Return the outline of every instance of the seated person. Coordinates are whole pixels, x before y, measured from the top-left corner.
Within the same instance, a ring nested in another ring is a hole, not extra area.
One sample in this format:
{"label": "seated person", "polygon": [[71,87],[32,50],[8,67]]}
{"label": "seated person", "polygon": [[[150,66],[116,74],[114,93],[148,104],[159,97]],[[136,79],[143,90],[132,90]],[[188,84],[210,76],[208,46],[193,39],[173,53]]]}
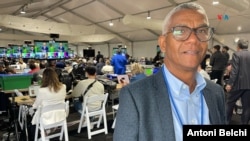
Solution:
{"label": "seated person", "polygon": [[146,76],[144,72],[144,70],[142,66],[138,63],[133,63],[131,66],[131,71],[132,77],[131,75],[130,81],[131,83],[137,80],[145,78]]}
{"label": "seated person", "polygon": [[[38,91],[38,93],[36,97],[36,99],[33,105],[33,109],[37,109],[40,106],[44,106],[58,103],[65,102],[66,94],[66,86],[60,82],[54,69],[50,68],[48,68],[44,70],[42,78],[41,86]],[[64,116],[60,116],[66,113],[63,111],[54,111],[57,113],[50,113],[51,115],[50,117],[49,115],[47,120],[53,121],[56,120],[55,122],[61,119]],[[32,125],[35,125],[36,123],[37,115],[38,117],[37,112],[36,112],[31,121]],[[35,133],[32,133],[32,138],[34,134]],[[62,113],[63,112],[65,113]]]}
{"label": "seated person", "polygon": [[[54,69],[50,68],[46,68],[43,73],[42,79],[41,86],[38,91],[38,93],[35,101],[33,105],[33,108],[37,110],[38,106],[43,106],[53,104],[60,102],[64,102],[66,97],[66,86],[60,82]],[[32,120],[32,123],[36,123],[34,122],[36,121]],[[34,119],[34,117],[32,118]]]}
{"label": "seated person", "polygon": [[[93,66],[88,66],[85,68],[87,79],[82,80],[77,83],[77,84],[73,89],[72,93],[70,97],[74,97],[74,106],[76,110],[80,113],[81,113],[82,109],[82,101],[84,101],[84,97],[86,96],[88,97],[98,95],[104,95],[104,85],[98,81],[94,81],[96,80],[96,68]],[[98,103],[93,103],[90,105],[88,105],[90,111],[93,111],[98,109],[101,107],[101,103],[100,103],[96,102]],[[87,91],[87,89],[90,84],[92,84],[92,88],[91,86]],[[81,96],[83,96],[81,100],[79,97]],[[85,96],[84,94],[85,92]]]}
{"label": "seated person", "polygon": [[27,66],[27,65],[23,60],[22,58],[19,58],[18,62],[16,64],[20,66],[20,70],[23,71]]}
{"label": "seated person", "polygon": [[114,73],[114,69],[112,65],[111,65],[109,60],[106,60],[105,64],[102,68],[101,70],[103,74],[113,74]]}
{"label": "seated person", "polygon": [[6,74],[5,67],[3,63],[0,63],[0,74]]}
{"label": "seated person", "polygon": [[5,69],[6,74],[16,74],[16,70],[13,68],[9,67]]}
{"label": "seated person", "polygon": [[40,70],[39,67],[37,67],[34,60],[30,60],[29,62],[29,66],[30,70],[28,73],[33,75],[32,81],[32,85],[34,82],[38,82],[40,77],[39,76],[38,71]]}
{"label": "seated person", "polygon": [[37,67],[35,60],[30,60],[29,63],[29,67],[31,70],[27,73],[32,74],[33,74],[39,71],[39,67]]}
{"label": "seated person", "polygon": [[64,69],[65,67],[66,66],[64,61],[62,60],[60,60],[56,62],[56,68]]}
{"label": "seated person", "polygon": [[102,71],[101,71],[103,67],[104,65],[105,67],[104,59],[102,58],[100,58],[98,63],[96,64],[97,74],[98,75],[103,75]]}

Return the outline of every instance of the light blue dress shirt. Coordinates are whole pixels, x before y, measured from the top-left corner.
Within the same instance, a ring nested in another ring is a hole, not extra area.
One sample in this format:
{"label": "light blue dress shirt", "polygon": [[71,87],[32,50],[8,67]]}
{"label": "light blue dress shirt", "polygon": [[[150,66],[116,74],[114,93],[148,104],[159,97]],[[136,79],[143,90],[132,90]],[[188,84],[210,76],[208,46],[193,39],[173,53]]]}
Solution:
{"label": "light blue dress shirt", "polygon": [[[173,120],[174,124],[176,141],[183,141],[183,133],[182,128],[183,130],[182,124],[185,125],[201,125],[210,124],[209,117],[209,112],[205,99],[204,99],[202,90],[206,87],[206,82],[204,78],[197,72],[196,77],[196,81],[197,83],[194,91],[190,94],[189,87],[188,85],[187,85],[183,82],[170,73],[164,64],[163,70],[164,74],[164,76],[168,78],[166,79],[165,77],[165,82],[167,79],[166,85],[169,85],[168,89],[171,106],[172,110]],[[171,101],[171,97],[172,95],[172,99]]]}

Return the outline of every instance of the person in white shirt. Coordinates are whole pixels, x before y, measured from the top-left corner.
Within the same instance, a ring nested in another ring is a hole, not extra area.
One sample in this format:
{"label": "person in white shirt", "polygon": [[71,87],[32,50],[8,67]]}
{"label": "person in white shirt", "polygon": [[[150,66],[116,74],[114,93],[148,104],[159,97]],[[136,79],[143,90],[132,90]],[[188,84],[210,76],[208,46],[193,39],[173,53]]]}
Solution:
{"label": "person in white shirt", "polygon": [[[42,82],[41,81],[41,86],[38,91],[38,93],[36,97],[36,99],[33,105],[33,109],[37,109],[39,106],[43,106],[42,107],[47,105],[54,104],[58,103],[65,102],[66,94],[66,86],[62,83],[59,80],[57,74],[53,68],[46,68],[43,73]],[[36,124],[37,113],[35,113],[34,117],[33,115],[32,123],[33,125]],[[55,114],[49,118],[52,120],[55,119],[59,118],[56,116],[60,116],[60,114],[59,114]]]}
{"label": "person in white shirt", "polygon": [[205,70],[201,68],[201,64],[200,66],[199,64],[198,71],[203,77],[208,79],[211,80],[210,77],[210,76]]}
{"label": "person in white shirt", "polygon": [[24,62],[22,58],[19,58],[19,60],[16,64],[20,66],[21,73],[26,67],[27,69],[27,64]]}
{"label": "person in white shirt", "polygon": [[106,60],[105,64],[102,68],[102,70],[101,68],[102,73],[107,74],[113,74],[114,73],[114,69],[112,65],[111,65],[109,60]]}
{"label": "person in white shirt", "polygon": [[[96,79],[96,68],[93,66],[88,66],[85,68],[87,79],[82,80],[77,83],[77,84],[73,89],[72,93],[70,97],[73,97],[74,101],[74,106],[76,110],[80,113],[81,113],[82,109],[82,101],[84,101],[84,97],[88,96],[87,97],[98,95],[104,95],[104,85],[98,81]],[[100,102],[96,102],[94,103],[88,104],[88,107],[90,111],[93,111],[98,109],[101,107],[101,103]],[[92,87],[90,87],[86,92],[87,87],[93,83]],[[83,97],[81,97],[82,95]]]}

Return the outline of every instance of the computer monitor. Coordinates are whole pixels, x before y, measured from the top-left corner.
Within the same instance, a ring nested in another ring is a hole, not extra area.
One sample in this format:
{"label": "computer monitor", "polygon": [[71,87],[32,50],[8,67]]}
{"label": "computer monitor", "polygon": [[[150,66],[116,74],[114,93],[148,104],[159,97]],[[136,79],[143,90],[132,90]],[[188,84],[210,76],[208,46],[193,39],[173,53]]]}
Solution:
{"label": "computer monitor", "polygon": [[95,57],[95,50],[93,49],[84,49],[83,52],[83,56],[86,58],[91,57]]}
{"label": "computer monitor", "polygon": [[6,57],[7,50],[6,47],[0,47],[0,55],[1,59],[2,57]]}
{"label": "computer monitor", "polygon": [[[120,48],[121,49],[121,54],[125,56],[127,53],[127,48]],[[113,55],[116,55],[117,53],[117,51],[119,48],[115,47],[113,49]]]}
{"label": "computer monitor", "polygon": [[68,41],[61,41],[39,40],[34,40],[34,44],[36,49],[35,54],[35,58],[40,59],[62,59],[69,58],[68,55],[68,49],[69,51],[68,45]]}
{"label": "computer monitor", "polygon": [[35,50],[33,45],[23,45],[22,50],[22,58],[27,58],[27,59],[31,58],[35,58]]}
{"label": "computer monitor", "polygon": [[12,57],[14,58],[18,58],[22,57],[22,49],[23,51],[22,45],[15,45],[11,46],[12,48]]}

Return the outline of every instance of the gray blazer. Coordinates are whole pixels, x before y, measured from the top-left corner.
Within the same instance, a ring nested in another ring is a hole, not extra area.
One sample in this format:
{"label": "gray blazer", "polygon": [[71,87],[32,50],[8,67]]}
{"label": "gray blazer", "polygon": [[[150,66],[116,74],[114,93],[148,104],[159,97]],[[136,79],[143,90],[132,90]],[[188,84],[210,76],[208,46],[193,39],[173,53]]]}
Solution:
{"label": "gray blazer", "polygon": [[[115,129],[113,139],[115,141],[175,141],[175,137],[172,113],[171,108],[170,102],[162,71],[160,68],[159,72],[144,79],[135,82],[121,89],[119,97],[119,108],[117,112]],[[226,124],[225,107],[225,101],[224,92],[222,87],[209,80],[206,80],[207,84],[203,92],[209,111],[209,118],[211,124]]]}
{"label": "gray blazer", "polygon": [[249,71],[250,65],[250,52],[246,49],[241,49],[243,50],[234,53],[232,57],[232,70],[230,74],[230,77],[228,83],[229,84],[232,86],[232,90],[237,90],[250,89],[250,75]]}

